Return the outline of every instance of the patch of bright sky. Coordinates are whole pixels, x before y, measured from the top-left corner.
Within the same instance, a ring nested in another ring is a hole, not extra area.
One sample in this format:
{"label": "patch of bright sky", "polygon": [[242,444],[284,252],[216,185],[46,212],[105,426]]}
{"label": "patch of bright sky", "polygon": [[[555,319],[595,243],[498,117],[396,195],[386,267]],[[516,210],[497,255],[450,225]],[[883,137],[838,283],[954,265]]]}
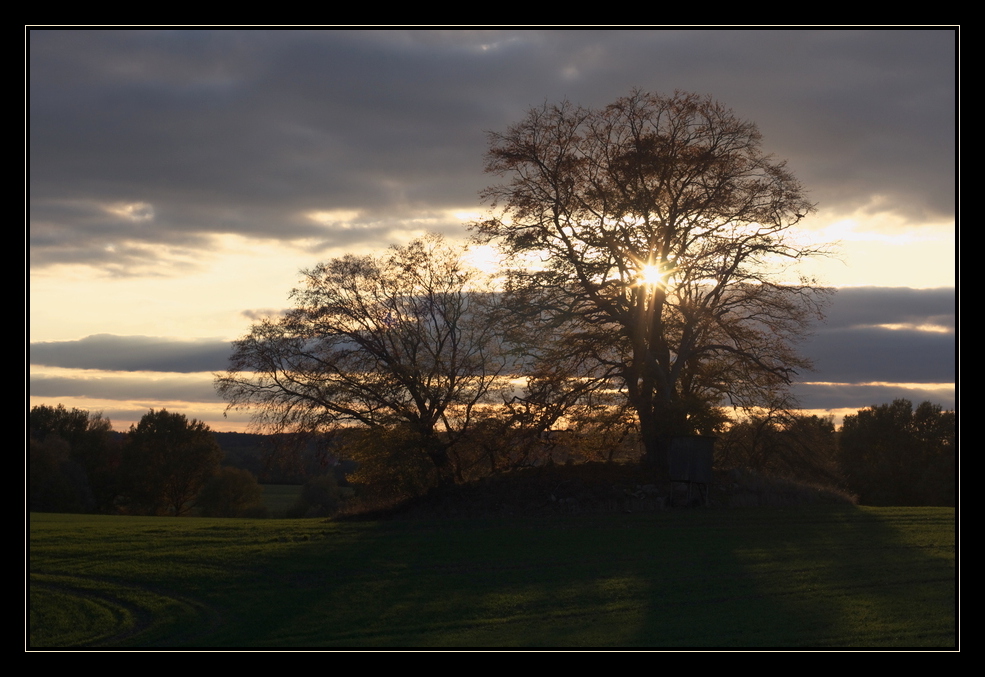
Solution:
{"label": "patch of bright sky", "polygon": [[95,334],[233,338],[245,333],[250,323],[240,313],[253,308],[282,308],[288,306],[288,293],[299,281],[299,270],[314,265],[326,257],[274,241],[258,241],[230,235],[215,236],[210,252],[203,252],[196,266],[180,275],[166,276],[158,273],[124,278],[108,276],[96,269],[80,266],[55,266],[32,272],[30,284],[30,341],[72,340]]}
{"label": "patch of bright sky", "polygon": [[[326,249],[316,240],[277,241],[253,239],[235,235],[212,235],[210,248],[196,251],[196,257],[155,261],[125,277],[109,275],[96,267],[77,265],[59,265],[31,271],[29,325],[31,342],[78,339],[93,334],[238,338],[249,329],[249,321],[241,313],[259,308],[282,309],[290,305],[288,293],[300,283],[300,271],[341,255],[380,253],[393,244],[406,244],[443,224],[468,222],[477,216],[477,212],[453,210],[393,221],[379,244],[369,242],[351,247]],[[336,228],[358,222],[359,213],[354,211],[312,213],[309,217]],[[476,265],[491,266],[496,259],[490,248],[479,248],[474,255]],[[463,224],[463,239],[468,234]]]}
{"label": "patch of bright sky", "polygon": [[44,389],[44,381],[54,381],[60,393],[57,397],[33,394],[29,399],[29,407],[60,404],[68,408],[77,408],[92,412],[100,412],[111,420],[114,430],[125,431],[151,409],[157,410],[164,409],[204,421],[216,430],[231,431],[247,431],[250,419],[248,412],[225,412],[226,405],[214,393],[212,373],[120,372],[91,369],[73,369],[31,366],[31,378]]}
{"label": "patch of bright sky", "polygon": [[867,286],[934,288],[955,286],[956,276],[956,242],[954,222],[914,224],[887,212],[874,215],[859,212],[854,215],[811,219],[814,224],[823,224],[804,232],[813,243],[833,243],[833,256],[814,259],[798,266],[799,274],[816,276],[822,284],[836,287]]}
{"label": "patch of bright sky", "polygon": [[953,328],[947,326],[932,324],[897,323],[896,323],[890,324],[878,324],[870,326],[878,328],[896,331],[904,330],[911,331],[917,331],[935,333],[953,333]]}
{"label": "patch of bright sky", "polygon": [[104,208],[107,212],[121,217],[134,222],[152,221],[154,218],[154,207],[148,203],[138,202],[136,203],[121,203],[105,206]]}
{"label": "patch of bright sky", "polygon": [[355,223],[360,216],[360,212],[356,210],[336,210],[332,211],[314,211],[306,214],[307,218],[321,225],[349,229],[360,227],[366,227],[370,224],[360,223]]}
{"label": "patch of bright sky", "polygon": [[909,389],[930,390],[953,390],[956,384],[952,383],[902,383],[882,382],[878,381],[872,382],[851,383],[835,382],[819,382],[805,381],[799,383],[803,385],[816,386],[844,386],[849,387],[872,386],[897,387]]}

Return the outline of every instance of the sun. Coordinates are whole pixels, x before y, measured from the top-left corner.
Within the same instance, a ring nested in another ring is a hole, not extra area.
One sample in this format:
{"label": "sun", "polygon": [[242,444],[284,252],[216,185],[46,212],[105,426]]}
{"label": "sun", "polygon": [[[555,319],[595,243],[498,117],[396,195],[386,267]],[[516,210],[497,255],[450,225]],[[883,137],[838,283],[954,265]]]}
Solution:
{"label": "sun", "polygon": [[665,280],[665,273],[659,265],[649,264],[644,264],[638,269],[637,277],[640,285],[662,285]]}

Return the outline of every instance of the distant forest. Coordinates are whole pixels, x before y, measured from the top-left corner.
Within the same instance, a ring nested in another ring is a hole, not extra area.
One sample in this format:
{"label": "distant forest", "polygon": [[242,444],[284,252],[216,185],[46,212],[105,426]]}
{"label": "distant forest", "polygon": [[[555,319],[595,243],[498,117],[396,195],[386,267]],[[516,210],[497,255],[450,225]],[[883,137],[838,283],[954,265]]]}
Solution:
{"label": "distant forest", "polygon": [[[35,407],[29,411],[29,508],[33,511],[179,515],[264,516],[259,483],[305,485],[310,501],[296,515],[331,512],[346,495],[381,494],[409,498],[426,492],[440,483],[432,467],[399,426],[391,429],[344,428],[318,435],[217,432],[182,415],[153,410],[127,432],[114,431],[102,415],[59,407]],[[837,489],[856,495],[862,505],[956,505],[956,413],[926,401],[916,407],[902,399],[847,415],[841,429],[836,431],[831,418],[780,411],[723,425],[716,441],[715,464],[719,470],[737,469]],[[465,482],[523,467],[588,462],[639,463],[644,455],[634,430],[629,426],[615,435],[609,430],[559,430],[522,439],[476,438],[471,446],[471,460]],[[510,444],[512,464],[495,467],[483,459],[505,457],[501,450],[483,451]]]}

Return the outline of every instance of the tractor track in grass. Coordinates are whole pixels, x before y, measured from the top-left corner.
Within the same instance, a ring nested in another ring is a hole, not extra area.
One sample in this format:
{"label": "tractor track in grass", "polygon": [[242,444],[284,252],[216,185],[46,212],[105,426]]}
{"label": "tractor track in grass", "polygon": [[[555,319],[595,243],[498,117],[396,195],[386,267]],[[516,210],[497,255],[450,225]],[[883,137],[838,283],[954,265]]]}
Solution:
{"label": "tractor track in grass", "polygon": [[[75,610],[79,612],[76,625],[69,631],[51,631],[43,626],[43,620],[31,617],[30,648],[142,646],[179,646],[192,641],[200,641],[214,632],[222,623],[222,615],[218,610],[198,600],[178,595],[166,589],[108,578],[73,575],[49,575],[31,574],[30,595],[56,595],[65,598],[63,603],[70,606],[76,601]],[[87,629],[84,616],[94,617],[92,626]],[[169,627],[175,627],[177,631],[169,633]]]}

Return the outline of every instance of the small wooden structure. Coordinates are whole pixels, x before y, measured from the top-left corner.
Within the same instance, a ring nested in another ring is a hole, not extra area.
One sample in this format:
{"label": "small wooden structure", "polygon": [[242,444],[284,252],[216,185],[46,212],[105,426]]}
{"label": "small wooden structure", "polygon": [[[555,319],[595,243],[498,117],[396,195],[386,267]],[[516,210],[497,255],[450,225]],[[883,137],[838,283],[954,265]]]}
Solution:
{"label": "small wooden structure", "polygon": [[674,499],[673,488],[675,483],[687,484],[686,505],[690,506],[692,502],[692,488],[696,488],[703,506],[708,504],[708,487],[712,481],[712,471],[716,436],[687,436],[674,438],[671,442],[668,454],[669,475],[671,482],[671,503],[673,507]]}

